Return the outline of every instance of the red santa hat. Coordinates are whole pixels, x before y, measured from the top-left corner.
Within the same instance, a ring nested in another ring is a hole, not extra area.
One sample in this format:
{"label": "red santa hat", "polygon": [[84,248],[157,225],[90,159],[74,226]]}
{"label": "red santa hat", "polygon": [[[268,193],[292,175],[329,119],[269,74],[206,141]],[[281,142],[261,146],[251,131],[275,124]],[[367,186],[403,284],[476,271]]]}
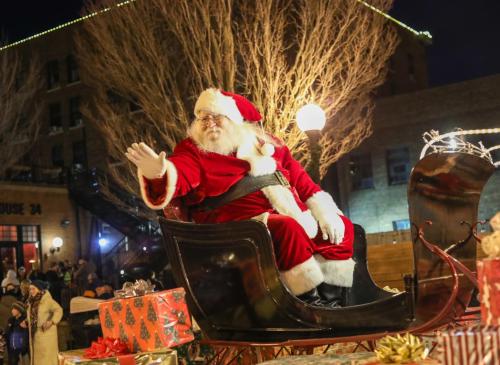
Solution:
{"label": "red santa hat", "polygon": [[203,91],[200,95],[195,105],[195,115],[198,116],[200,112],[208,112],[214,114],[220,114],[225,116],[237,124],[241,124],[244,120],[253,123],[259,122],[262,118],[256,107],[246,98],[244,96],[221,90],[212,88]]}

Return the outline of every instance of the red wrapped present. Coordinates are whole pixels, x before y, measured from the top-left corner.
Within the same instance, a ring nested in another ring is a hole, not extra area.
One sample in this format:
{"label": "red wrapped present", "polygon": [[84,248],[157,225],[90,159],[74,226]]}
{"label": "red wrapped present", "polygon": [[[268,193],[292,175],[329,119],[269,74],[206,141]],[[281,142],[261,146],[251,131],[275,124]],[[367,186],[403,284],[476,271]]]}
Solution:
{"label": "red wrapped present", "polygon": [[493,259],[485,259],[477,262],[478,280],[481,298],[481,323],[488,325],[500,325],[500,258],[495,258]]}
{"label": "red wrapped present", "polygon": [[438,332],[438,343],[440,355],[440,362],[444,365],[496,365],[500,364],[500,327],[496,326],[479,326],[475,327]]}
{"label": "red wrapped present", "polygon": [[120,355],[106,358],[96,359],[89,359],[84,356],[84,350],[81,349],[77,350],[72,350],[58,353],[58,365],[126,365],[130,364],[137,365],[177,365],[178,363],[177,355],[175,350],[167,349],[161,349],[150,352],[144,352],[128,355]]}
{"label": "red wrapped present", "polygon": [[189,342],[194,339],[191,327],[191,319],[185,301],[185,292],[182,287],[170,290],[150,293],[134,297],[116,298],[100,303],[98,307],[102,330],[104,337],[118,338],[127,343],[129,350],[133,352],[142,351],[151,351],[158,348],[175,346]]}

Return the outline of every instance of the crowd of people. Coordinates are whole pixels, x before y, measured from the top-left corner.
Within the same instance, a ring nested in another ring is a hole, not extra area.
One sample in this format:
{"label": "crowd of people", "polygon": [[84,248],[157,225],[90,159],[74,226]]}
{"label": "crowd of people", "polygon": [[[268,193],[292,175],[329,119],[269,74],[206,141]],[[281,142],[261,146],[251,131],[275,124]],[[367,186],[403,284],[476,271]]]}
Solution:
{"label": "crowd of people", "polygon": [[35,266],[29,272],[22,266],[16,269],[6,261],[2,261],[0,300],[0,364],[16,365],[33,364],[57,365],[58,342],[57,325],[63,318],[69,314],[69,303],[71,298],[77,296],[85,296],[93,298],[107,299],[113,297],[113,287],[110,283],[104,282],[97,276],[95,264],[82,257],[75,266],[68,261],[53,262],[49,264],[47,269],[44,273]]}

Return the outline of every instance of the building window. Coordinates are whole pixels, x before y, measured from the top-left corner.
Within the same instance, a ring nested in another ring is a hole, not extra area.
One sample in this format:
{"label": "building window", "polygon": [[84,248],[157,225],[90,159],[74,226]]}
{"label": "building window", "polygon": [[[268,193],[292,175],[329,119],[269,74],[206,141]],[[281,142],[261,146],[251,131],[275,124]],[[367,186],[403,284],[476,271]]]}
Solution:
{"label": "building window", "polygon": [[408,147],[403,147],[401,148],[396,148],[387,150],[386,155],[387,166],[388,174],[388,184],[393,185],[404,184],[408,182],[409,175],[410,171],[410,164],[409,151]]}
{"label": "building window", "polygon": [[77,62],[76,61],[74,57],[75,56],[70,55],[66,57],[67,75],[67,82],[70,83],[76,82],[80,80]]}
{"label": "building window", "polygon": [[373,188],[374,187],[372,166],[371,157],[372,156],[368,153],[364,154],[350,155],[349,166],[349,172],[351,180],[351,184],[352,190],[357,190]]}
{"label": "building window", "polygon": [[52,89],[58,87],[59,85],[60,78],[59,77],[59,67],[58,62],[57,60],[53,60],[48,62],[46,66],[47,72],[47,89]]}
{"label": "building window", "polygon": [[82,125],[83,121],[81,112],[80,111],[80,101],[81,101],[80,97],[74,97],[69,99],[69,125],[70,127],[74,127]]}
{"label": "building window", "polygon": [[22,236],[23,242],[38,242],[38,233],[37,226],[33,225],[26,225],[22,226]]}
{"label": "building window", "polygon": [[29,273],[32,269],[34,264],[43,264],[40,260],[40,241],[41,231],[40,226],[32,225],[0,225],[0,256],[5,265],[9,268],[16,269],[20,266],[24,266]]}
{"label": "building window", "polygon": [[18,240],[17,233],[17,226],[13,225],[0,225],[0,241],[9,242],[13,242]]}
{"label": "building window", "polygon": [[85,165],[86,163],[86,157],[85,144],[83,140],[82,141],[78,141],[73,143],[72,147],[73,151],[73,164]]}
{"label": "building window", "polygon": [[51,155],[52,159],[52,162],[53,166],[62,167],[64,166],[63,149],[63,145],[61,144],[57,144],[52,147]]}
{"label": "building window", "polygon": [[49,121],[50,131],[53,132],[57,132],[62,130],[62,122],[61,105],[58,103],[53,103],[48,105],[49,113]]}
{"label": "building window", "polygon": [[392,222],[394,231],[409,230],[410,228],[410,223],[409,219],[402,219],[400,220],[396,220]]}

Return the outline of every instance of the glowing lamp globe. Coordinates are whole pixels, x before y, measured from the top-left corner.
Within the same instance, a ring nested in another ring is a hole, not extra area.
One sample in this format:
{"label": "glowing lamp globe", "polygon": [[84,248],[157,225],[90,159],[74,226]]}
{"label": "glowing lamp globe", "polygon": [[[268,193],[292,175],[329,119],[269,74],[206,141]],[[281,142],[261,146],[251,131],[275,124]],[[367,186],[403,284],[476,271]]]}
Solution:
{"label": "glowing lamp globe", "polygon": [[52,247],[58,249],[62,247],[63,245],[63,239],[60,237],[54,237],[54,239],[52,241]]}
{"label": "glowing lamp globe", "polygon": [[323,109],[317,105],[310,103],[300,108],[297,113],[297,124],[299,129],[304,132],[312,130],[322,130],[325,125],[326,119],[325,113]]}

